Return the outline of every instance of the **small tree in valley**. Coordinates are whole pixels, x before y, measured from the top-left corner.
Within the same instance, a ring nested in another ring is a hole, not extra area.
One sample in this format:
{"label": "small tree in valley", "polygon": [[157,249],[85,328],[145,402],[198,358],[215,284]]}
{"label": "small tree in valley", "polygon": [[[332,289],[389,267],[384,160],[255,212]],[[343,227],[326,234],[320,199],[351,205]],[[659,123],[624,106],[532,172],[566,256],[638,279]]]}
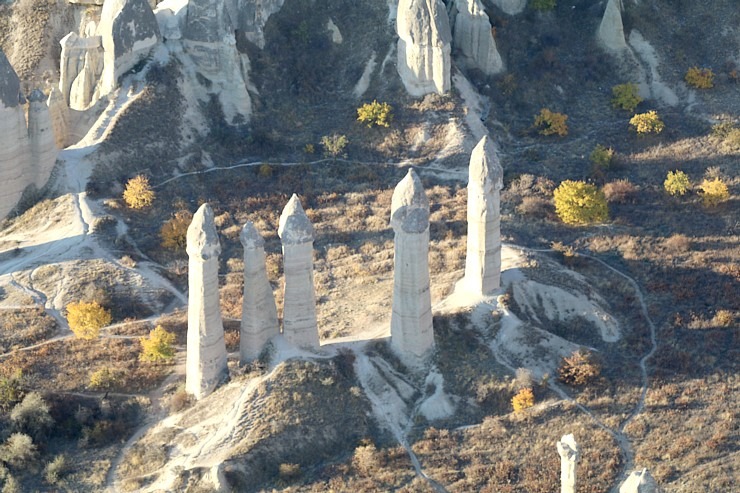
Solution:
{"label": "small tree in valley", "polygon": [[538,115],[535,116],[534,126],[539,129],[539,134],[547,136],[551,135],[566,136],[568,133],[568,127],[566,123],[568,116],[561,113],[553,112],[547,108],[543,108]]}
{"label": "small tree in valley", "polygon": [[375,100],[371,103],[366,103],[357,109],[358,116],[357,120],[366,124],[369,128],[374,125],[386,127],[389,127],[392,119],[392,107],[387,103],[379,103]]}
{"label": "small tree in valley", "polygon": [[187,210],[180,210],[171,219],[164,223],[160,231],[161,243],[162,247],[177,252],[185,252],[187,241],[187,230],[192,220],[193,215]]}
{"label": "small tree in valley", "polygon": [[67,305],[67,321],[71,329],[78,339],[94,339],[98,337],[100,329],[110,323],[112,319],[110,312],[94,301],[92,302],[74,302]]}
{"label": "small tree in valley", "polygon": [[712,179],[704,179],[700,186],[701,194],[704,205],[708,207],[713,207],[726,200],[729,198],[729,190],[725,182],[720,177],[716,177]]}
{"label": "small tree in valley", "polygon": [[535,401],[534,394],[532,389],[527,387],[528,388],[522,388],[512,399],[512,406],[514,411],[519,412],[533,406]]}
{"label": "small tree in valley", "polygon": [[566,180],[562,182],[554,192],[554,198],[556,213],[565,224],[579,225],[602,222],[608,220],[608,209],[605,194],[594,185],[579,181]]}
{"label": "small tree in valley", "polygon": [[123,195],[124,200],[129,207],[133,209],[141,209],[150,206],[153,202],[155,197],[155,193],[152,188],[147,177],[142,175],[138,175],[127,182]]}
{"label": "small tree in valley", "polygon": [[666,124],[664,124],[655,110],[650,110],[648,112],[634,115],[630,120],[630,124],[639,135],[644,135],[652,133],[658,134],[664,130]]}
{"label": "small tree in valley", "polygon": [[171,360],[175,355],[175,349],[173,345],[175,341],[175,334],[167,331],[161,326],[158,325],[155,329],[151,331],[148,337],[140,339],[142,349],[139,357],[143,361],[157,363]]}
{"label": "small tree in valley", "polygon": [[612,106],[617,109],[621,109],[632,112],[638,106],[642,99],[639,95],[638,86],[633,83],[627,83],[623,84],[617,85],[612,88]]}
{"label": "small tree in valley", "polygon": [[679,170],[674,171],[669,171],[664,182],[664,188],[666,192],[673,196],[682,196],[690,189],[691,185],[687,174]]}

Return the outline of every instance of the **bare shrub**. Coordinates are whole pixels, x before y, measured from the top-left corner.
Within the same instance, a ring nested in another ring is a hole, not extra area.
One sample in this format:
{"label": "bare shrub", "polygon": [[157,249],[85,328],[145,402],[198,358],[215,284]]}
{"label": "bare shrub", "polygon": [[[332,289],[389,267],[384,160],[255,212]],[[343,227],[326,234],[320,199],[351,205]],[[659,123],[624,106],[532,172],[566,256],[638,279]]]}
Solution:
{"label": "bare shrub", "polygon": [[67,471],[67,463],[66,458],[63,454],[55,457],[53,461],[47,463],[44,474],[45,480],[50,484],[54,485],[58,484]]}
{"label": "bare shrub", "polygon": [[544,198],[536,196],[528,196],[523,198],[521,203],[516,208],[516,212],[521,215],[530,217],[543,218],[547,217],[551,212],[553,207],[551,202]]}
{"label": "bare shrub", "polygon": [[608,203],[618,203],[623,204],[634,200],[639,188],[626,179],[621,179],[605,184],[603,190]]}
{"label": "bare shrub", "polygon": [[691,243],[688,237],[684,235],[680,234],[675,234],[670,237],[664,240],[664,246],[669,252],[675,254],[688,252],[691,246]]}
{"label": "bare shrub", "polygon": [[31,437],[23,433],[13,433],[0,448],[0,459],[13,467],[19,467],[24,466],[32,462],[36,457],[36,448]]}
{"label": "bare shrub", "polygon": [[173,394],[170,400],[170,412],[174,413],[179,412],[189,407],[193,404],[192,396],[186,392],[184,388],[180,388]]}
{"label": "bare shrub", "polygon": [[578,350],[568,357],[564,357],[558,370],[558,376],[560,381],[568,385],[581,386],[585,385],[591,382],[600,375],[601,369],[599,365],[594,361],[591,353],[586,351]]}
{"label": "bare shrub", "polygon": [[356,448],[352,458],[352,466],[361,476],[369,477],[375,474],[383,465],[381,454],[379,453],[374,444],[370,443],[365,445],[361,445]]}

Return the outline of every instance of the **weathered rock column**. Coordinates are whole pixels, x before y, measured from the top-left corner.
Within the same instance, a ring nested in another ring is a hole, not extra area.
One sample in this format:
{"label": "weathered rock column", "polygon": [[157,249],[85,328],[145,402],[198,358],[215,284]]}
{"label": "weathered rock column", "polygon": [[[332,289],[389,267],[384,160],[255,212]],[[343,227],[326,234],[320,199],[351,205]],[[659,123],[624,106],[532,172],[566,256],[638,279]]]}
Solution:
{"label": "weathered rock column", "polygon": [[240,337],[240,362],[244,363],[254,360],[259,356],[265,345],[271,338],[279,333],[279,327],[276,306],[272,290],[267,276],[265,263],[264,240],[249,220],[243,227],[240,237],[244,252],[244,280],[242,314]]}
{"label": "weathered rock column", "polygon": [[630,475],[620,486],[619,493],[660,493],[661,491],[660,487],[647,469],[644,468],[640,471],[633,471]]}
{"label": "weathered rock column", "polygon": [[557,449],[561,459],[561,493],[575,493],[576,489],[576,464],[580,457],[579,451],[573,435],[569,434],[562,437],[557,444]]}
{"label": "weathered rock column", "polygon": [[414,365],[422,364],[434,348],[428,256],[429,248],[429,204],[420,179],[413,170],[409,170],[405,178],[398,184],[393,193],[391,209],[391,225],[395,231],[394,248],[394,289],[391,322],[391,348],[408,363]]}
{"label": "weathered rock column", "polygon": [[31,155],[31,176],[29,182],[34,183],[37,188],[43,187],[47,181],[55,164],[58,151],[52,122],[46,96],[37,88],[29,96],[28,125],[28,133]]}
{"label": "weathered rock column", "polygon": [[467,212],[468,231],[465,276],[462,284],[466,290],[483,295],[489,295],[500,287],[501,258],[500,211],[500,192],[503,187],[503,170],[499,162],[493,142],[488,136],[484,136],[474,149],[471,156],[469,167],[469,174]]}
{"label": "weathered rock column", "polygon": [[287,341],[301,348],[313,350],[318,349],[320,345],[318,334],[313,273],[313,227],[304,210],[297,195],[293,195],[280,216],[278,233],[281,239],[284,259],[284,277],[283,335]]}
{"label": "weathered rock column", "polygon": [[454,6],[456,11],[453,30],[454,47],[462,53],[470,66],[480,69],[485,75],[493,75],[504,70],[503,61],[499,53],[492,33],[490,21],[480,0],[456,0]]}
{"label": "weathered rock column", "polygon": [[221,249],[215,225],[213,212],[208,204],[203,204],[195,214],[187,232],[187,252],[189,256],[189,295],[186,374],[186,391],[199,399],[211,393],[215,388],[228,374],[226,352],[219,300],[218,271],[218,259]]}
{"label": "weathered rock column", "polygon": [[618,52],[627,49],[627,45],[625,37],[621,13],[622,5],[622,0],[609,0],[608,2],[597,33],[597,37],[603,47],[612,52]]}

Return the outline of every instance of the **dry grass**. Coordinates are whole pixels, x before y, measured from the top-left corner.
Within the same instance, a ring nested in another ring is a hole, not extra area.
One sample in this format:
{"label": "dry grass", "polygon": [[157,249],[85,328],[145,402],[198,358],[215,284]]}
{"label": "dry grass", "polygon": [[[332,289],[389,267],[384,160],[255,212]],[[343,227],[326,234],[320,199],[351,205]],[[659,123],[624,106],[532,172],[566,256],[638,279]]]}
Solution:
{"label": "dry grass", "polygon": [[41,308],[28,308],[24,309],[14,310],[4,309],[0,310],[0,354],[3,353],[40,342],[51,337],[57,329],[57,324],[55,320]]}

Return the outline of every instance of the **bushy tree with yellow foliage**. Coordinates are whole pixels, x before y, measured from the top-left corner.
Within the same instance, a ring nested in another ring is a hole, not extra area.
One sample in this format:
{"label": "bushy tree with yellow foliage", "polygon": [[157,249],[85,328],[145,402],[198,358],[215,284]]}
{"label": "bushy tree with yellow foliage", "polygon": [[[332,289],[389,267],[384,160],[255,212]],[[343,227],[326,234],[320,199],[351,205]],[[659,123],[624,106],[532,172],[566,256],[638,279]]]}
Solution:
{"label": "bushy tree with yellow foliage", "polygon": [[691,67],[688,70],[684,78],[688,85],[700,89],[709,89],[715,86],[713,82],[715,75],[711,69],[707,68]]}
{"label": "bushy tree with yellow foliage", "polygon": [[664,182],[664,188],[671,196],[683,195],[690,189],[691,185],[687,174],[679,170],[674,171],[669,171]]}
{"label": "bushy tree with yellow foliage", "polygon": [[630,120],[630,124],[638,134],[643,135],[652,133],[659,134],[664,130],[665,126],[658,114],[655,110],[650,110],[648,112],[634,115]]}
{"label": "bushy tree with yellow foliage", "polygon": [[621,109],[632,112],[643,99],[639,96],[638,87],[635,83],[626,83],[624,84],[620,84],[612,87],[612,98],[611,103],[614,108]]}
{"label": "bushy tree with yellow foliage", "polygon": [[357,120],[366,124],[369,128],[374,125],[386,127],[389,127],[392,119],[392,107],[387,103],[378,103],[376,99],[371,103],[365,103],[357,109],[358,116]]}
{"label": "bushy tree with yellow foliage", "polygon": [[729,198],[729,190],[725,182],[720,177],[716,177],[712,179],[704,179],[698,188],[700,188],[703,204],[708,207],[713,207],[726,200]]}
{"label": "bushy tree with yellow foliage", "polygon": [[110,311],[100,306],[96,301],[91,302],[74,302],[67,305],[66,310],[67,314],[66,317],[70,328],[77,338],[90,340],[98,337],[101,328],[109,324],[112,319]]}
{"label": "bushy tree with yellow foliage", "polygon": [[532,389],[527,387],[519,390],[517,394],[513,396],[512,401],[512,406],[515,412],[519,412],[533,406],[535,401],[534,394]]}
{"label": "bushy tree with yellow foliage", "polygon": [[538,115],[535,116],[534,126],[539,129],[539,134],[547,136],[551,135],[566,136],[568,133],[568,127],[566,123],[568,116],[561,113],[553,112],[547,108],[543,108]]}
{"label": "bushy tree with yellow foliage", "polygon": [[608,220],[608,209],[605,194],[594,185],[580,181],[564,180],[553,193],[557,216],[566,224],[579,225],[602,222]]}
{"label": "bushy tree with yellow foliage", "polygon": [[155,329],[150,332],[148,337],[142,337],[140,341],[142,348],[139,358],[143,361],[157,363],[169,361],[175,357],[175,349],[173,345],[175,341],[175,334],[167,331],[162,326],[158,325]]}
{"label": "bushy tree with yellow foliage", "polygon": [[152,188],[147,177],[142,175],[138,175],[128,181],[123,194],[123,198],[129,208],[140,209],[151,206],[155,198],[155,193]]}
{"label": "bushy tree with yellow foliage", "polygon": [[193,215],[187,210],[179,210],[170,220],[166,221],[160,230],[161,247],[178,252],[184,252],[187,245],[187,229],[192,221]]}

